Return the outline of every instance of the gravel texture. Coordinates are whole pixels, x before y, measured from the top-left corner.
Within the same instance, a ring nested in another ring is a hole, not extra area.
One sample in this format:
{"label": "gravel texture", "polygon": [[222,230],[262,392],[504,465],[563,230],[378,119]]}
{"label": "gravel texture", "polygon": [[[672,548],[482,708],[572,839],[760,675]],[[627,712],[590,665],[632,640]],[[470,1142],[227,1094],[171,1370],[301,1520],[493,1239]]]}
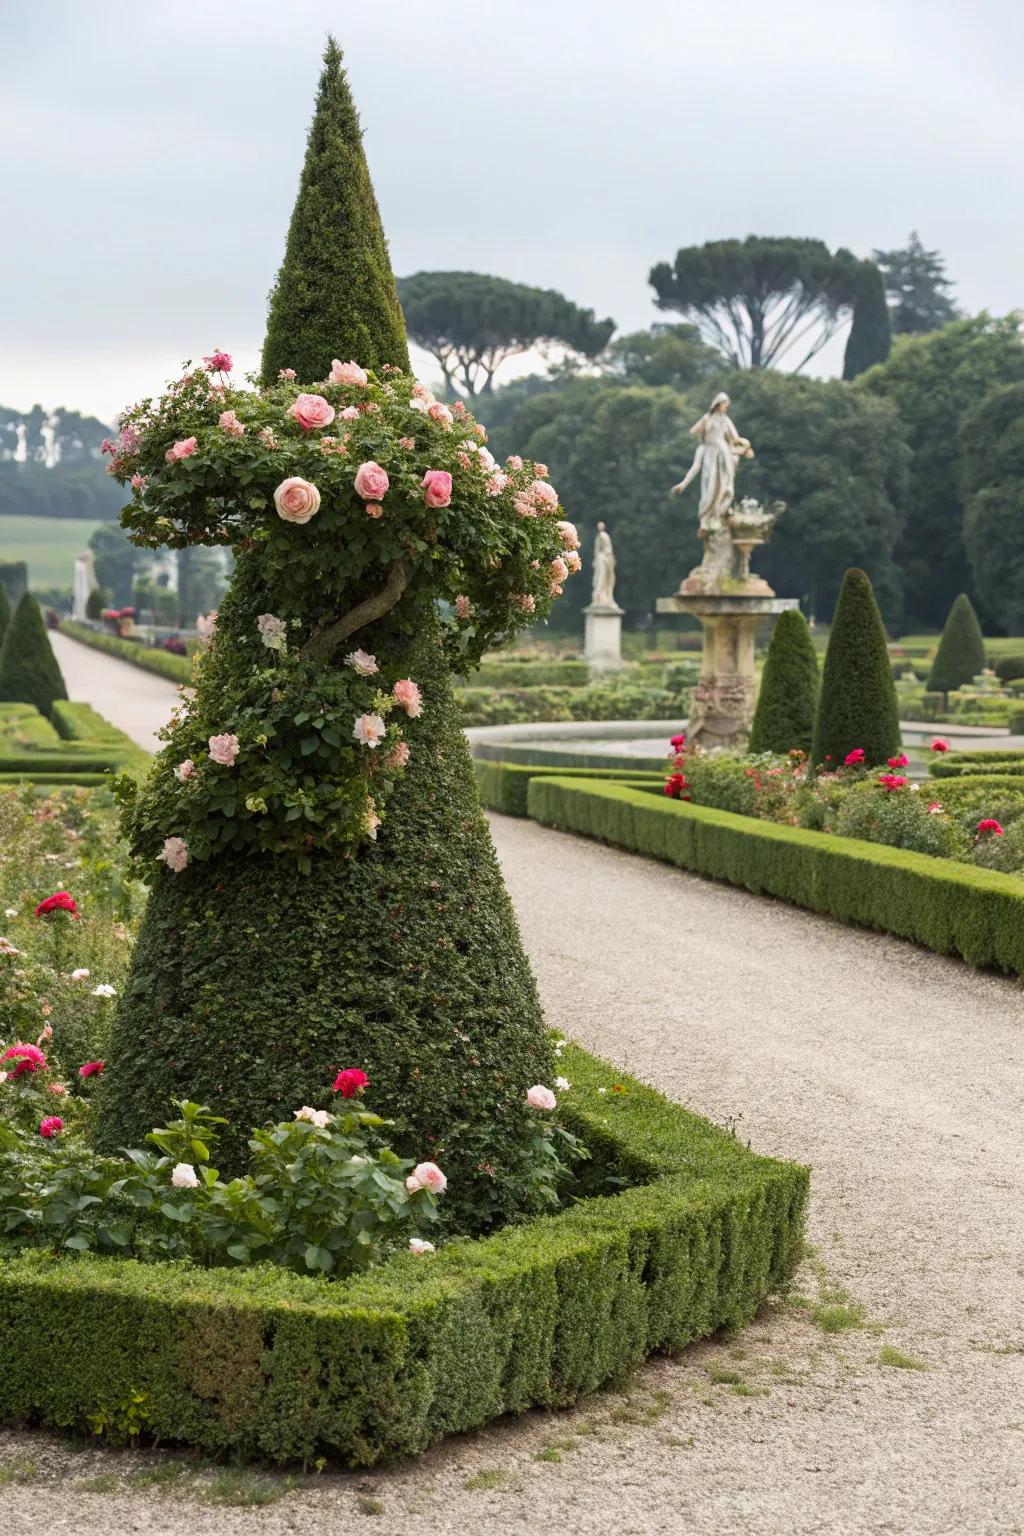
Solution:
{"label": "gravel texture", "polygon": [[992,1536],[1024,1531],[1024,1243],[1020,1224],[1024,1145],[1024,999],[1020,986],[878,935],[868,934],[522,821],[493,817],[493,830],[552,1025],[771,1153],[812,1163],[811,1252],[794,1297],[767,1308],[747,1331],[647,1365],[625,1389],[597,1395],[566,1414],[530,1414],[440,1446],[412,1465],[369,1473],[314,1473],[290,1487],[279,1474],[246,1475],[186,1462],[180,1480],[146,1484],[169,1463],[163,1454],[70,1448],[54,1436],[7,1432],[0,1445],[0,1532],[240,1536],[361,1529],[426,1536],[531,1536],[547,1530],[578,1536],[695,1532],[703,1536],[859,1536],[863,1533]]}

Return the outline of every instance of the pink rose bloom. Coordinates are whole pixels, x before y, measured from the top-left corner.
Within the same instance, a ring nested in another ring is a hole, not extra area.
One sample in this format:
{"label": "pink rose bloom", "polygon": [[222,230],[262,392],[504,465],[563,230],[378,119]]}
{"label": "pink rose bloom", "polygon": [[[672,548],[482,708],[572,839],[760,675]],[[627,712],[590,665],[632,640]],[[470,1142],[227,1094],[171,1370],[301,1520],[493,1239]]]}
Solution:
{"label": "pink rose bloom", "polygon": [[434,401],[428,408],[427,413],[429,418],[443,425],[446,429],[450,429],[453,423],[453,417],[450,408],[442,402]]}
{"label": "pink rose bloom", "polygon": [[88,979],[91,973],[88,968],[76,968],[71,974],[71,979],[77,981]]}
{"label": "pink rose bloom", "polygon": [[375,519],[379,518],[383,515],[384,509],[380,503],[372,502],[368,502],[365,507],[367,515]]}
{"label": "pink rose bloom", "polygon": [[278,379],[281,381],[294,381],[297,377],[295,369],[289,368],[281,368],[278,373]]}
{"label": "pink rose bloom", "polygon": [[411,750],[408,743],[403,740],[399,740],[383,760],[384,766],[388,768],[402,769],[407,765],[411,755]]}
{"label": "pink rose bloom", "polygon": [[395,701],[406,713],[411,718],[418,718],[422,713],[422,697],[419,687],[410,679],[401,679],[395,683],[392,692]]}
{"label": "pink rose bloom", "polygon": [[426,506],[435,510],[450,505],[452,492],[452,478],[449,472],[441,470],[428,470],[421,481],[425,493],[424,498]]}
{"label": "pink rose bloom", "polygon": [[407,436],[399,438],[399,446],[407,451],[411,451],[415,449],[415,439]]}
{"label": "pink rose bloom", "polygon": [[578,550],[580,546],[580,540],[575,526],[570,522],[562,520],[556,524],[556,530],[565,549],[572,550]]}
{"label": "pink rose bloom", "polygon": [[165,454],[165,460],[170,463],[182,460],[194,454],[198,446],[196,437],[192,436],[184,440],[177,441]]}
{"label": "pink rose bloom", "polygon": [[535,462],[534,466],[536,474],[542,478],[547,477],[549,472],[548,467],[546,464],[539,462]]}
{"label": "pink rose bloom", "polygon": [[220,765],[229,767],[233,766],[240,749],[238,736],[228,733],[213,735],[208,740],[209,755],[212,761]]}
{"label": "pink rose bloom", "polygon": [[434,402],[434,397],[430,389],[419,381],[416,381],[413,386],[412,394],[414,398],[428,405]]}
{"label": "pink rose bloom", "polygon": [[496,466],[496,461],[490,451],[485,447],[480,447],[477,449],[479,461],[486,470],[494,470]]}
{"label": "pink rose bloom", "polygon": [[469,454],[461,450],[456,457],[461,468],[468,471],[471,465]]}
{"label": "pink rose bloom", "polygon": [[362,649],[357,649],[344,658],[345,664],[349,666],[360,676],[371,676],[377,673],[379,669],[375,656]]}
{"label": "pink rose bloom", "polygon": [[582,567],[581,558],[577,551],[567,551],[564,557],[569,573],[576,573],[580,571]]}
{"label": "pink rose bloom", "polygon": [[196,621],[196,628],[200,638],[208,643],[216,633],[217,615],[217,609],[206,615],[198,615]]}
{"label": "pink rose bloom", "polygon": [[137,473],[131,477],[131,488],[138,491],[144,490],[148,482],[148,477]]}
{"label": "pink rose bloom", "polygon": [[417,1165],[405,1181],[407,1191],[412,1194],[423,1188],[436,1195],[443,1193],[447,1187],[447,1178],[440,1168],[433,1162],[425,1162]]}
{"label": "pink rose bloom", "polygon": [[334,358],[329,376],[329,382],[336,384],[349,384],[364,387],[368,384],[368,374],[352,360],[344,363]]}
{"label": "pink rose bloom", "polygon": [[179,837],[173,836],[165,839],[161,852],[158,856],[158,860],[165,862],[169,869],[176,873],[181,872],[189,862],[189,851],[186,842]]}
{"label": "pink rose bloom", "polygon": [[299,477],[290,477],[281,482],[274,493],[275,506],[280,518],[291,523],[304,525],[320,510],[320,493],[315,485]]}
{"label": "pink rose bloom", "polygon": [[223,411],[218,419],[218,427],[228,435],[236,438],[244,435],[246,429],[243,424],[238,418],[234,410]]}
{"label": "pink rose bloom", "polygon": [[380,501],[389,489],[389,478],[385,470],[378,464],[371,460],[360,465],[354,478],[354,488],[357,494],[365,500],[376,503]]}
{"label": "pink rose bloom", "polygon": [[428,1241],[415,1237],[409,1239],[408,1247],[410,1254],[417,1257],[422,1256],[436,1252],[435,1245]]}
{"label": "pink rose bloom", "polygon": [[42,1119],[39,1125],[38,1130],[40,1136],[46,1139],[51,1139],[63,1129],[64,1123],[60,1117],[54,1116],[50,1116]]}
{"label": "pink rose bloom", "polygon": [[569,573],[569,568],[565,561],[560,557],[555,557],[551,562],[549,567],[553,580],[559,582],[563,582],[567,577]]}
{"label": "pink rose bloom", "polygon": [[344,408],[340,413],[340,419],[349,420],[358,419],[360,413],[358,408],[354,404]]}
{"label": "pink rose bloom", "polygon": [[486,442],[487,440],[487,432],[483,424],[477,423],[473,429],[476,435],[481,441]]}
{"label": "pink rose bloom", "polygon": [[510,604],[525,613],[534,613],[536,606],[536,602],[533,594],[509,594],[509,600]]}
{"label": "pink rose bloom", "polygon": [[544,1085],[536,1084],[529,1089],[526,1096],[528,1104],[533,1108],[543,1110],[553,1110],[556,1106],[557,1101],[554,1093]]}
{"label": "pink rose bloom", "polygon": [[426,400],[421,397],[414,396],[409,402],[409,408],[425,414],[428,410],[428,404]]}
{"label": "pink rose bloom", "polygon": [[453,402],[452,409],[454,415],[460,417],[465,416],[467,412],[466,406],[462,400],[457,400]]}
{"label": "pink rose bloom", "polygon": [[231,356],[223,350],[217,350],[212,354],[203,358],[207,370],[211,372],[218,371],[227,372],[232,369],[233,363]]}
{"label": "pink rose bloom", "polygon": [[272,429],[268,427],[262,427],[257,434],[261,443],[269,449],[273,450],[278,447],[278,441]]}
{"label": "pink rose bloom", "polygon": [[181,782],[183,782],[190,778],[196,771],[193,759],[184,759],[174,770],[175,777]]}
{"label": "pink rose bloom", "polygon": [[498,471],[489,477],[485,484],[485,491],[487,495],[492,497],[500,494],[508,483],[508,476],[500,471]]}
{"label": "pink rose bloom", "polygon": [[288,414],[292,416],[304,430],[321,429],[329,425],[335,419],[335,410],[326,399],[319,395],[302,393],[297,397]]}
{"label": "pink rose bloom", "polygon": [[553,486],[543,480],[538,479],[533,481],[529,489],[529,493],[540,510],[544,512],[554,511],[558,505],[558,496]]}
{"label": "pink rose bloom", "polygon": [[456,617],[460,619],[469,619],[472,614],[472,605],[469,598],[464,594],[460,594],[455,597],[454,608]]}
{"label": "pink rose bloom", "polygon": [[63,1084],[54,1082],[48,1085],[48,1090],[51,1094],[58,1097],[67,1095],[68,1091],[67,1087]]}
{"label": "pink rose bloom", "polygon": [[185,1189],[193,1189],[198,1187],[199,1181],[193,1165],[181,1162],[174,1166],[171,1173],[171,1183],[174,1188]]}
{"label": "pink rose bloom", "polygon": [[353,738],[362,745],[371,749],[375,749],[384,737],[386,728],[385,723],[380,715],[367,713],[356,717],[353,730]]}
{"label": "pink rose bloom", "polygon": [[523,460],[521,456],[517,455],[509,455],[506,460],[506,466],[509,470],[516,471],[523,469]]}
{"label": "pink rose bloom", "polygon": [[364,833],[372,840],[376,842],[378,829],[382,823],[381,817],[377,814],[374,802],[370,800],[364,817],[363,826]]}

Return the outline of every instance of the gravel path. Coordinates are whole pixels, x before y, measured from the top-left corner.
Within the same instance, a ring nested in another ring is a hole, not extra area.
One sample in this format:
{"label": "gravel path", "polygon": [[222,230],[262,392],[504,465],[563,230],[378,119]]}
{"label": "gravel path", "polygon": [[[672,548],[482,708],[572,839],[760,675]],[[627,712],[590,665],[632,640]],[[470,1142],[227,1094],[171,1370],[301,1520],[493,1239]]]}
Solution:
{"label": "gravel path", "polygon": [[[859,931],[522,821],[493,817],[493,830],[552,1025],[717,1121],[733,1121],[757,1149],[813,1163],[812,1254],[799,1279],[803,1296],[767,1309],[745,1333],[648,1364],[627,1390],[597,1395],[564,1415],[531,1414],[441,1446],[413,1465],[369,1474],[323,1474],[296,1485],[200,1470],[157,1488],[141,1486],[161,1457],[85,1449],[75,1454],[50,1435],[6,1434],[0,1452],[15,1479],[0,1487],[0,1532],[222,1536],[365,1529],[422,1536],[532,1536],[548,1530],[579,1536],[698,1533],[702,1536],[860,1536],[864,1533],[991,1536],[1024,1532],[1024,1257],[1020,1195],[1024,1173],[1024,997],[1019,986],[887,938]],[[238,1507],[244,1497],[274,1499],[263,1507]]]}
{"label": "gravel path", "polygon": [[69,697],[72,701],[89,703],[108,720],[126,733],[140,746],[150,751],[158,750],[157,732],[167,721],[178,698],[177,685],[145,670],[93,649],[59,632],[50,632],[50,640],[64,677]]}

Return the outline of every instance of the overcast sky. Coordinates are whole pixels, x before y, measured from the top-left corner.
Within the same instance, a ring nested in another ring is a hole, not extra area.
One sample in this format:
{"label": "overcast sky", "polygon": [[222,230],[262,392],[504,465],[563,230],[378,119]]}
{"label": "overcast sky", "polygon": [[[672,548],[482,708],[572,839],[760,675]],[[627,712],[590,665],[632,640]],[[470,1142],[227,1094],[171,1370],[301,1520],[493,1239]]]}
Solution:
{"label": "overcast sky", "polygon": [[683,245],[750,233],[815,236],[861,253],[902,243],[911,227],[945,255],[963,307],[1001,312],[1024,305],[1021,66],[1024,25],[1019,0],[733,0],[727,4],[607,0],[276,0],[0,0],[0,166],[5,232],[0,249],[0,404],[76,406],[108,418],[123,404],[160,389],[182,361],[223,345],[244,368],[257,363],[268,291],[283,250],[326,29],[334,30],[345,51],[396,273],[435,268],[477,269],[552,288],[632,329],[657,319],[645,275]]}

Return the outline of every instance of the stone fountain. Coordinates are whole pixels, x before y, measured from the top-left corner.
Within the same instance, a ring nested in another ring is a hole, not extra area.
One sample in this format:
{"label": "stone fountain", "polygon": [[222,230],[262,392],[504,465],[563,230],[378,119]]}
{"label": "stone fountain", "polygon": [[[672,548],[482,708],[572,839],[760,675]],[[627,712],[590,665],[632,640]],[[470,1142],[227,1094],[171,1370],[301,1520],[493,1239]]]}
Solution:
{"label": "stone fountain", "polygon": [[705,547],[701,563],[684,578],[677,593],[657,600],[658,613],[691,613],[700,620],[703,631],[702,667],[687,726],[690,743],[708,749],[718,747],[742,749],[748,736],[756,698],[755,637],[762,620],[798,606],[797,598],[778,598],[765,580],[749,570],[752,551],[767,541],[777,517],[786,509],[780,501],[767,507],[748,497],[734,504],[735,471],[738,460],[754,456],[749,442],[738,434],[727,414],[730,399],[722,393],[690,431],[700,441],[691,468],[673,492],[681,493],[700,472],[701,490],[699,534]]}

